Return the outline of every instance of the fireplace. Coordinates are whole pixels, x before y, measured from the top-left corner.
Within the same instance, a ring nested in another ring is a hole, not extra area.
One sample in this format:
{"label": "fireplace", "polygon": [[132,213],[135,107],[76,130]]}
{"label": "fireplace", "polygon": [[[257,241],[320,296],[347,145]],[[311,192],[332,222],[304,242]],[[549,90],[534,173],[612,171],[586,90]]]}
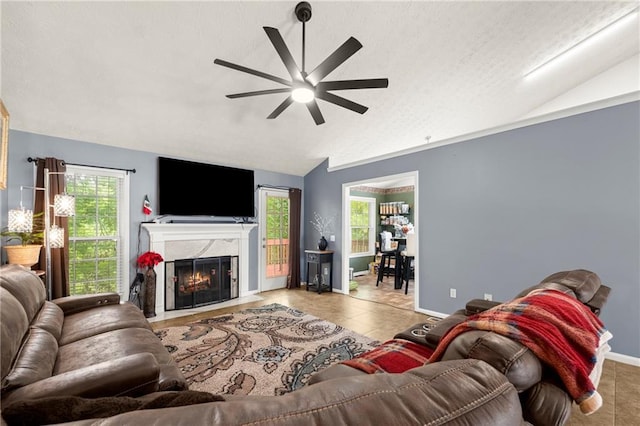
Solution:
{"label": "fireplace", "polygon": [[184,309],[213,304],[237,298],[239,289],[237,272],[238,256],[221,256],[217,257],[186,259],[165,262],[165,310]]}
{"label": "fireplace", "polygon": [[[173,306],[165,303],[168,299],[167,281],[165,276],[176,276],[174,271],[165,273],[166,268],[170,263],[175,270],[176,262],[189,259],[206,259],[220,257],[230,257],[232,261],[232,269],[236,282],[236,288],[232,284],[229,298],[248,296],[256,291],[249,291],[249,265],[250,261],[249,234],[258,225],[243,223],[143,223],[142,228],[149,234],[149,250],[159,253],[164,259],[165,267],[156,268],[157,275],[156,294],[156,312],[160,313],[169,310],[177,309],[174,302]],[[199,304],[206,298],[212,296],[198,295],[195,303]],[[227,289],[220,292],[222,298],[227,296]],[[173,285],[170,291],[175,291]]]}

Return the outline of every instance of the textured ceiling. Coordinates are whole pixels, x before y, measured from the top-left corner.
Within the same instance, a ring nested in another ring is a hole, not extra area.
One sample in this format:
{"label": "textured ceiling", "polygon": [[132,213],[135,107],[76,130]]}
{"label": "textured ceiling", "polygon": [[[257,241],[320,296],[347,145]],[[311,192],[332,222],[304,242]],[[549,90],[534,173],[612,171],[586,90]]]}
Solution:
{"label": "textured ceiling", "polygon": [[310,71],[352,35],[365,46],[327,77],[331,80],[387,77],[388,89],[349,90],[337,93],[370,108],[363,116],[320,100],[319,105],[327,123],[317,127],[304,105],[294,104],[273,121],[265,119],[287,96],[280,94],[230,100],[226,94],[279,87],[276,83],[213,64],[215,57],[288,79],[288,74],[262,27],[277,27],[295,58],[300,63],[302,27],[293,14],[296,2],[217,1],[1,2],[2,25],[2,98],[10,112],[12,129],[154,152],[199,161],[303,175],[328,158],[330,166],[338,166],[424,145],[428,135],[431,143],[514,122],[552,99],[639,53],[638,24],[608,44],[563,68],[529,82],[523,74],[638,7],[638,2],[520,2],[429,2],[342,2],[312,1],[313,16],[306,27],[306,64]]}

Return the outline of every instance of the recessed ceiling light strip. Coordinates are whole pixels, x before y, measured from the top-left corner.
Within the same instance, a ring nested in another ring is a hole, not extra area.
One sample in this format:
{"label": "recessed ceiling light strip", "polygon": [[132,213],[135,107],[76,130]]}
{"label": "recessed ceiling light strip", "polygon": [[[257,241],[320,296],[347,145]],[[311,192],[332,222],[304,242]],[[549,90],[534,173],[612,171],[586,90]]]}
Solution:
{"label": "recessed ceiling light strip", "polygon": [[555,64],[560,60],[566,58],[571,53],[575,52],[580,47],[586,47],[587,42],[592,42],[597,39],[598,40],[616,30],[622,29],[624,26],[629,24],[638,18],[638,7],[630,12],[613,22],[570,47],[524,74],[524,77],[529,77],[538,72],[549,67],[550,65]]}

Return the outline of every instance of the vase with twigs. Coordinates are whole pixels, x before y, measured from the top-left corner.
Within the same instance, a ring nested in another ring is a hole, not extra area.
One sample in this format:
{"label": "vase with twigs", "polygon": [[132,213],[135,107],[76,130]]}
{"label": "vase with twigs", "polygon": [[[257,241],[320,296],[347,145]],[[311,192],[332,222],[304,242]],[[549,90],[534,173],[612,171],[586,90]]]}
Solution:
{"label": "vase with twigs", "polygon": [[314,228],[320,234],[320,238],[318,242],[318,249],[322,251],[326,250],[328,246],[328,242],[325,237],[330,231],[330,226],[333,221],[333,217],[324,217],[314,211],[314,218],[310,222]]}

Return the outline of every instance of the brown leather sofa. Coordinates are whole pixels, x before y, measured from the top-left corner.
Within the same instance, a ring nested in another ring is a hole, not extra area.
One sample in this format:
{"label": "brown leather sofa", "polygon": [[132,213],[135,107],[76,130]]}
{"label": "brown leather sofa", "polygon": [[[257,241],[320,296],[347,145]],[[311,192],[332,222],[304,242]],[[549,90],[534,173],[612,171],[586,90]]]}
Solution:
{"label": "brown leather sofa", "polygon": [[[477,360],[457,360],[437,363],[416,368],[401,374],[377,374],[348,377],[324,381],[281,396],[224,396],[225,401],[179,407],[134,411],[103,419],[80,420],[69,425],[134,426],[157,424],[168,425],[277,425],[281,426],[320,425],[475,425],[514,426],[524,424],[517,392],[504,376],[484,362]],[[154,398],[150,395],[142,398]]]}
{"label": "brown leather sofa", "polygon": [[137,396],[159,391],[187,389],[186,380],[140,310],[129,302],[121,303],[118,294],[108,293],[77,297],[73,296],[47,301],[43,281],[30,270],[18,265],[4,265],[0,267],[1,365],[2,389],[1,402],[3,407],[12,402],[56,396],[69,395],[93,398],[118,395]]}
{"label": "brown leather sofa", "polygon": [[[141,410],[71,422],[75,425],[125,425],[156,424],[185,425],[234,425],[245,424],[298,425],[304,424],[327,425],[389,424],[400,425],[426,424],[435,425],[485,425],[564,424],[570,415],[571,401],[566,392],[530,350],[518,343],[489,332],[470,331],[457,337],[448,348],[442,361],[431,363],[397,374],[367,374],[354,368],[339,364],[314,375],[307,386],[282,396],[223,396],[225,400],[178,407]],[[542,287],[562,285],[565,292],[574,294],[582,301],[589,302],[597,298],[600,309],[609,291],[590,273],[573,271],[552,279],[552,285],[542,283]],[[166,396],[167,392],[159,392],[136,398],[148,402]],[[418,341],[427,345],[427,340],[422,336]],[[434,333],[444,333],[441,329],[433,328]],[[447,326],[451,328],[454,321],[450,321]]]}
{"label": "brown leather sofa", "polygon": [[[540,361],[532,351],[516,341],[490,331],[478,331],[465,332],[457,337],[447,348],[441,360],[448,361],[459,359],[477,359],[486,362],[506,377],[519,393],[524,420],[535,425],[561,425],[566,423],[571,415],[573,402],[555,373]],[[538,284],[521,291],[515,298],[522,297],[537,289],[555,289],[574,297],[585,305],[597,316],[606,302],[611,288],[602,284],[596,273],[581,269],[555,273],[545,278]],[[500,304],[481,300],[472,300],[462,309],[443,319],[434,326],[427,323],[417,324],[398,334],[394,338],[406,339],[436,349],[445,334],[455,326],[467,320],[469,316]],[[342,364],[337,364],[313,376],[309,383],[318,383],[322,381],[342,377],[367,374],[361,371]],[[594,369],[598,381],[608,344],[604,352],[599,353],[599,361]]]}

